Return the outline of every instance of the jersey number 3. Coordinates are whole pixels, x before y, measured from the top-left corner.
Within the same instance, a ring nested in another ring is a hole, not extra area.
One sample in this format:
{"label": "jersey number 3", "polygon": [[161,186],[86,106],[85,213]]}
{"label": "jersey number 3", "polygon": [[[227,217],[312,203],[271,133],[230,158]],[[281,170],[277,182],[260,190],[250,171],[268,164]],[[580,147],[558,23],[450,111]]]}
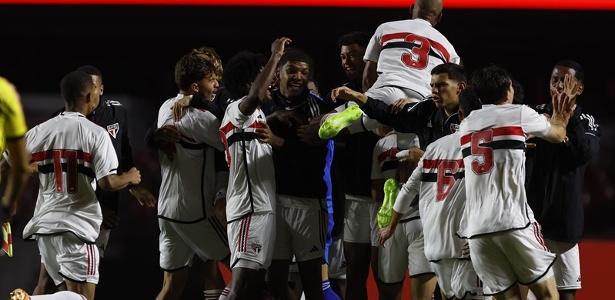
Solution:
{"label": "jersey number 3", "polygon": [[411,53],[403,53],[401,57],[402,62],[407,66],[411,68],[419,69],[423,69],[427,66],[429,59],[429,54],[431,47],[431,43],[427,38],[413,34],[408,34],[405,38],[405,42],[412,44]]}
{"label": "jersey number 3", "polygon": [[479,144],[487,143],[491,142],[493,138],[493,133],[491,129],[486,130],[473,133],[471,137],[471,153],[474,158],[471,165],[473,172],[479,175],[489,173],[493,167],[493,152],[492,148],[486,146],[482,146]]}

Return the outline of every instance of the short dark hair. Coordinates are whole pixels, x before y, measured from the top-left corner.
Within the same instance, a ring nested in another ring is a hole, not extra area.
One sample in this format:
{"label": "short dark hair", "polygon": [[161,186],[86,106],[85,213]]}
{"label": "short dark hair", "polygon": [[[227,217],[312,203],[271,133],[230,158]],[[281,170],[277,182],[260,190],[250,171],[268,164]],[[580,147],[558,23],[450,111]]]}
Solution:
{"label": "short dark hair", "polygon": [[578,81],[583,82],[585,77],[584,73],[584,69],[581,64],[573,60],[569,59],[559,60],[555,65],[557,66],[561,66],[570,68],[575,70],[575,76]]}
{"label": "short dark hair", "polygon": [[477,110],[482,108],[482,103],[479,98],[475,91],[471,88],[463,89],[459,95],[459,109],[463,114],[466,118],[472,111]]}
{"label": "short dark hair", "polygon": [[467,81],[464,68],[458,64],[450,63],[445,63],[437,66],[432,69],[431,73],[432,75],[443,74],[447,74],[450,79],[460,82],[465,82]]}
{"label": "short dark hair", "polygon": [[94,84],[90,75],[82,71],[73,71],[65,75],[62,79],[60,85],[61,90],[61,94],[65,101],[69,104],[74,104],[78,101],[84,98],[92,89]]}
{"label": "short dark hair", "polygon": [[356,44],[364,48],[368,46],[369,41],[371,37],[368,33],[362,32],[351,32],[341,36],[338,40],[338,48],[341,48],[341,46],[346,46],[354,44]]}
{"label": "short dark hair", "polygon": [[311,57],[305,52],[298,48],[290,47],[285,50],[285,51],[280,60],[278,64],[278,68],[290,61],[304,62],[308,64],[310,71],[310,73],[313,69],[313,61]]}
{"label": "short dark hair", "polygon": [[185,91],[189,89],[191,84],[205,78],[212,76],[220,77],[222,73],[221,64],[218,64],[219,57],[215,56],[195,50],[181,57],[175,66],[175,81],[179,89]]}
{"label": "short dark hair", "polygon": [[90,75],[97,76],[101,78],[102,80],[102,72],[96,67],[92,65],[85,65],[78,67],[76,70],[85,72],[86,73]]}
{"label": "short dark hair", "polygon": [[248,51],[239,52],[229,59],[224,70],[222,78],[223,85],[231,97],[236,100],[248,94],[249,90],[249,84],[253,82],[266,62],[265,56],[261,54]]}
{"label": "short dark hair", "polygon": [[512,84],[512,80],[507,70],[495,65],[492,65],[487,67],[480,69],[473,73],[471,83],[477,95],[484,104],[496,104],[500,102],[507,92]]}
{"label": "short dark hair", "polygon": [[524,100],[524,89],[520,82],[514,79],[512,79],[512,84],[514,92],[513,104],[523,104]]}

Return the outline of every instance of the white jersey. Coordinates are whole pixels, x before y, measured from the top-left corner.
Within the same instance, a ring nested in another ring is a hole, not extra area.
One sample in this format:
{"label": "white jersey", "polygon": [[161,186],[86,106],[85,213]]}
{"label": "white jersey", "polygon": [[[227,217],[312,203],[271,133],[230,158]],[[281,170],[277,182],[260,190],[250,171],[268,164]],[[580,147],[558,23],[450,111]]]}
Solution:
{"label": "white jersey", "polygon": [[232,222],[252,213],[272,212],[274,208],[276,190],[272,148],[269,144],[259,141],[254,130],[262,128],[266,121],[265,115],[260,108],[256,109],[253,114],[249,116],[243,115],[239,109],[239,105],[246,98],[233,102],[227,107],[220,131],[220,135],[226,149],[225,157],[230,169],[229,186],[227,193],[227,201],[226,212],[228,222]]}
{"label": "white jersey", "polygon": [[467,228],[460,228],[460,236],[469,238],[484,234],[527,227],[534,219],[533,213],[527,203],[524,184],[525,180],[525,147],[526,135],[543,137],[550,131],[550,124],[546,117],[523,105],[505,104],[507,105],[483,105],[482,109],[473,111],[460,125],[460,142],[466,168],[465,175],[467,198],[465,211],[467,223]]}
{"label": "white jersey", "polygon": [[176,153],[171,161],[164,153],[160,152],[159,157],[162,178],[158,204],[158,217],[171,221],[178,221],[184,223],[194,223],[213,215],[213,204],[217,192],[226,187],[225,173],[216,174],[214,155],[215,151],[222,151],[223,147],[218,134],[218,130],[220,123],[211,112],[190,107],[179,121],[173,122],[172,106],[185,95],[179,95],[168,100],[163,103],[159,110],[157,128],[174,124],[181,135],[180,141],[174,145]]}
{"label": "white jersey", "polygon": [[39,191],[35,210],[32,218],[25,227],[23,233],[25,240],[35,235],[46,235],[67,232],[72,232],[84,242],[93,243],[98,236],[102,217],[101,209],[96,197],[94,179],[98,180],[109,175],[117,173],[118,161],[112,142],[107,131],[89,120],[81,113],[73,112],[63,112],[57,116],[31,129],[26,135],[26,147],[32,154],[31,160],[38,165]]}
{"label": "white jersey", "polygon": [[377,28],[366,49],[364,60],[378,62],[377,69],[379,76],[373,87],[394,86],[411,89],[425,96],[430,95],[431,70],[436,66],[445,63],[460,63],[460,58],[449,41],[427,21],[422,19],[412,19],[383,23]]}
{"label": "white jersey", "polygon": [[396,178],[397,171],[399,164],[396,154],[400,151],[397,146],[397,135],[392,131],[378,140],[373,150],[371,174],[371,180],[382,179]]}
{"label": "white jersey", "polygon": [[410,202],[419,191],[420,185],[419,207],[423,228],[425,243],[425,254],[428,260],[435,261],[442,259],[459,258],[464,258],[463,248],[466,242],[456,236],[459,227],[463,216],[465,203],[464,166],[459,143],[460,133],[454,133],[436,140],[428,146],[417,167],[406,184],[402,187],[409,195],[399,200],[403,202]]}

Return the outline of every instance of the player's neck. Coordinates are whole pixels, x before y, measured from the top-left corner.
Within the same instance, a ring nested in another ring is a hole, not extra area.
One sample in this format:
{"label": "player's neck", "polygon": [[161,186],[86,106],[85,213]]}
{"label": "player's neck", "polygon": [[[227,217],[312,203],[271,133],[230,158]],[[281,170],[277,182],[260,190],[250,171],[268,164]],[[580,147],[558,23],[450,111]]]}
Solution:
{"label": "player's neck", "polygon": [[68,112],[77,112],[83,114],[84,116],[89,114],[90,112],[87,106],[83,103],[77,103],[79,104],[68,105],[70,104],[65,104],[65,111]]}
{"label": "player's neck", "polygon": [[452,105],[449,107],[445,106],[444,109],[444,111],[447,117],[449,117],[454,114],[458,112],[459,108],[459,107],[458,103],[457,105]]}

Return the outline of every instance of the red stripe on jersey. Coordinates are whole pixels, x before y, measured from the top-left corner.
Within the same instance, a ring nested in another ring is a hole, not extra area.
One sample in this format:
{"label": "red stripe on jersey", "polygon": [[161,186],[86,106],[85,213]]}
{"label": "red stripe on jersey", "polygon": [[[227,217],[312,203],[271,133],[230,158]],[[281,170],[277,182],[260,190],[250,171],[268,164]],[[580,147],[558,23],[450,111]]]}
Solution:
{"label": "red stripe on jersey", "polygon": [[51,152],[47,151],[53,158],[53,162],[54,168],[56,192],[62,192],[63,190],[62,177],[62,170],[61,161],[60,156],[61,158],[61,152],[57,151],[55,151]]}
{"label": "red stripe on jersey", "polygon": [[403,32],[399,32],[401,33],[396,33],[386,34],[381,37],[380,42],[381,46],[384,46],[385,43],[391,40],[398,39],[405,39],[405,37],[413,33]]}
{"label": "red stripe on jersey", "polygon": [[254,129],[261,128],[265,128],[266,126],[261,121],[260,123],[257,119],[257,121],[254,121],[251,125],[250,123],[249,128],[256,128]]}
{"label": "red stripe on jersey", "polygon": [[89,245],[86,245],[86,275],[89,275],[90,267],[90,250]]}
{"label": "red stripe on jersey", "polygon": [[235,126],[230,122],[227,123],[218,130],[224,135],[225,135],[235,128]]}
{"label": "red stripe on jersey", "polygon": [[53,158],[57,156],[58,161],[60,161],[60,158],[67,158],[71,157],[72,158],[81,159],[87,162],[92,162],[92,156],[90,153],[84,152],[80,150],[64,149],[53,149],[55,150],[50,150],[33,153],[31,156],[31,162],[36,162],[45,160]]}
{"label": "red stripe on jersey", "polygon": [[[506,136],[515,135],[525,137],[525,135],[523,129],[519,126],[508,126],[506,127],[502,127],[494,128],[483,130],[484,131],[491,130],[493,134],[491,135],[494,136]],[[460,141],[461,145],[463,145],[471,142],[471,137],[473,133],[469,133],[461,137]]]}
{"label": "red stripe on jersey", "polygon": [[400,151],[399,150],[398,148],[392,148],[390,149],[385,151],[378,155],[378,162],[381,163],[388,158],[392,158],[394,159],[396,158],[396,154]]}
{"label": "red stripe on jersey", "polygon": [[436,41],[429,39],[428,39],[430,42],[432,47],[441,53],[441,54],[445,60],[445,62],[449,63],[450,61],[450,55],[449,53],[444,46]]}
{"label": "red stripe on jersey", "polygon": [[[437,168],[442,162],[449,161],[454,161],[454,159],[452,160],[444,160],[438,159],[432,160],[428,159],[424,159],[423,162],[423,167],[424,169],[428,169]],[[461,168],[464,166],[463,161],[463,159],[456,160],[457,162],[459,167]]]}
{"label": "red stripe on jersey", "polygon": [[250,228],[251,222],[251,215],[247,217],[247,222],[245,235],[243,248],[243,252],[247,251],[247,244],[249,237]]}

